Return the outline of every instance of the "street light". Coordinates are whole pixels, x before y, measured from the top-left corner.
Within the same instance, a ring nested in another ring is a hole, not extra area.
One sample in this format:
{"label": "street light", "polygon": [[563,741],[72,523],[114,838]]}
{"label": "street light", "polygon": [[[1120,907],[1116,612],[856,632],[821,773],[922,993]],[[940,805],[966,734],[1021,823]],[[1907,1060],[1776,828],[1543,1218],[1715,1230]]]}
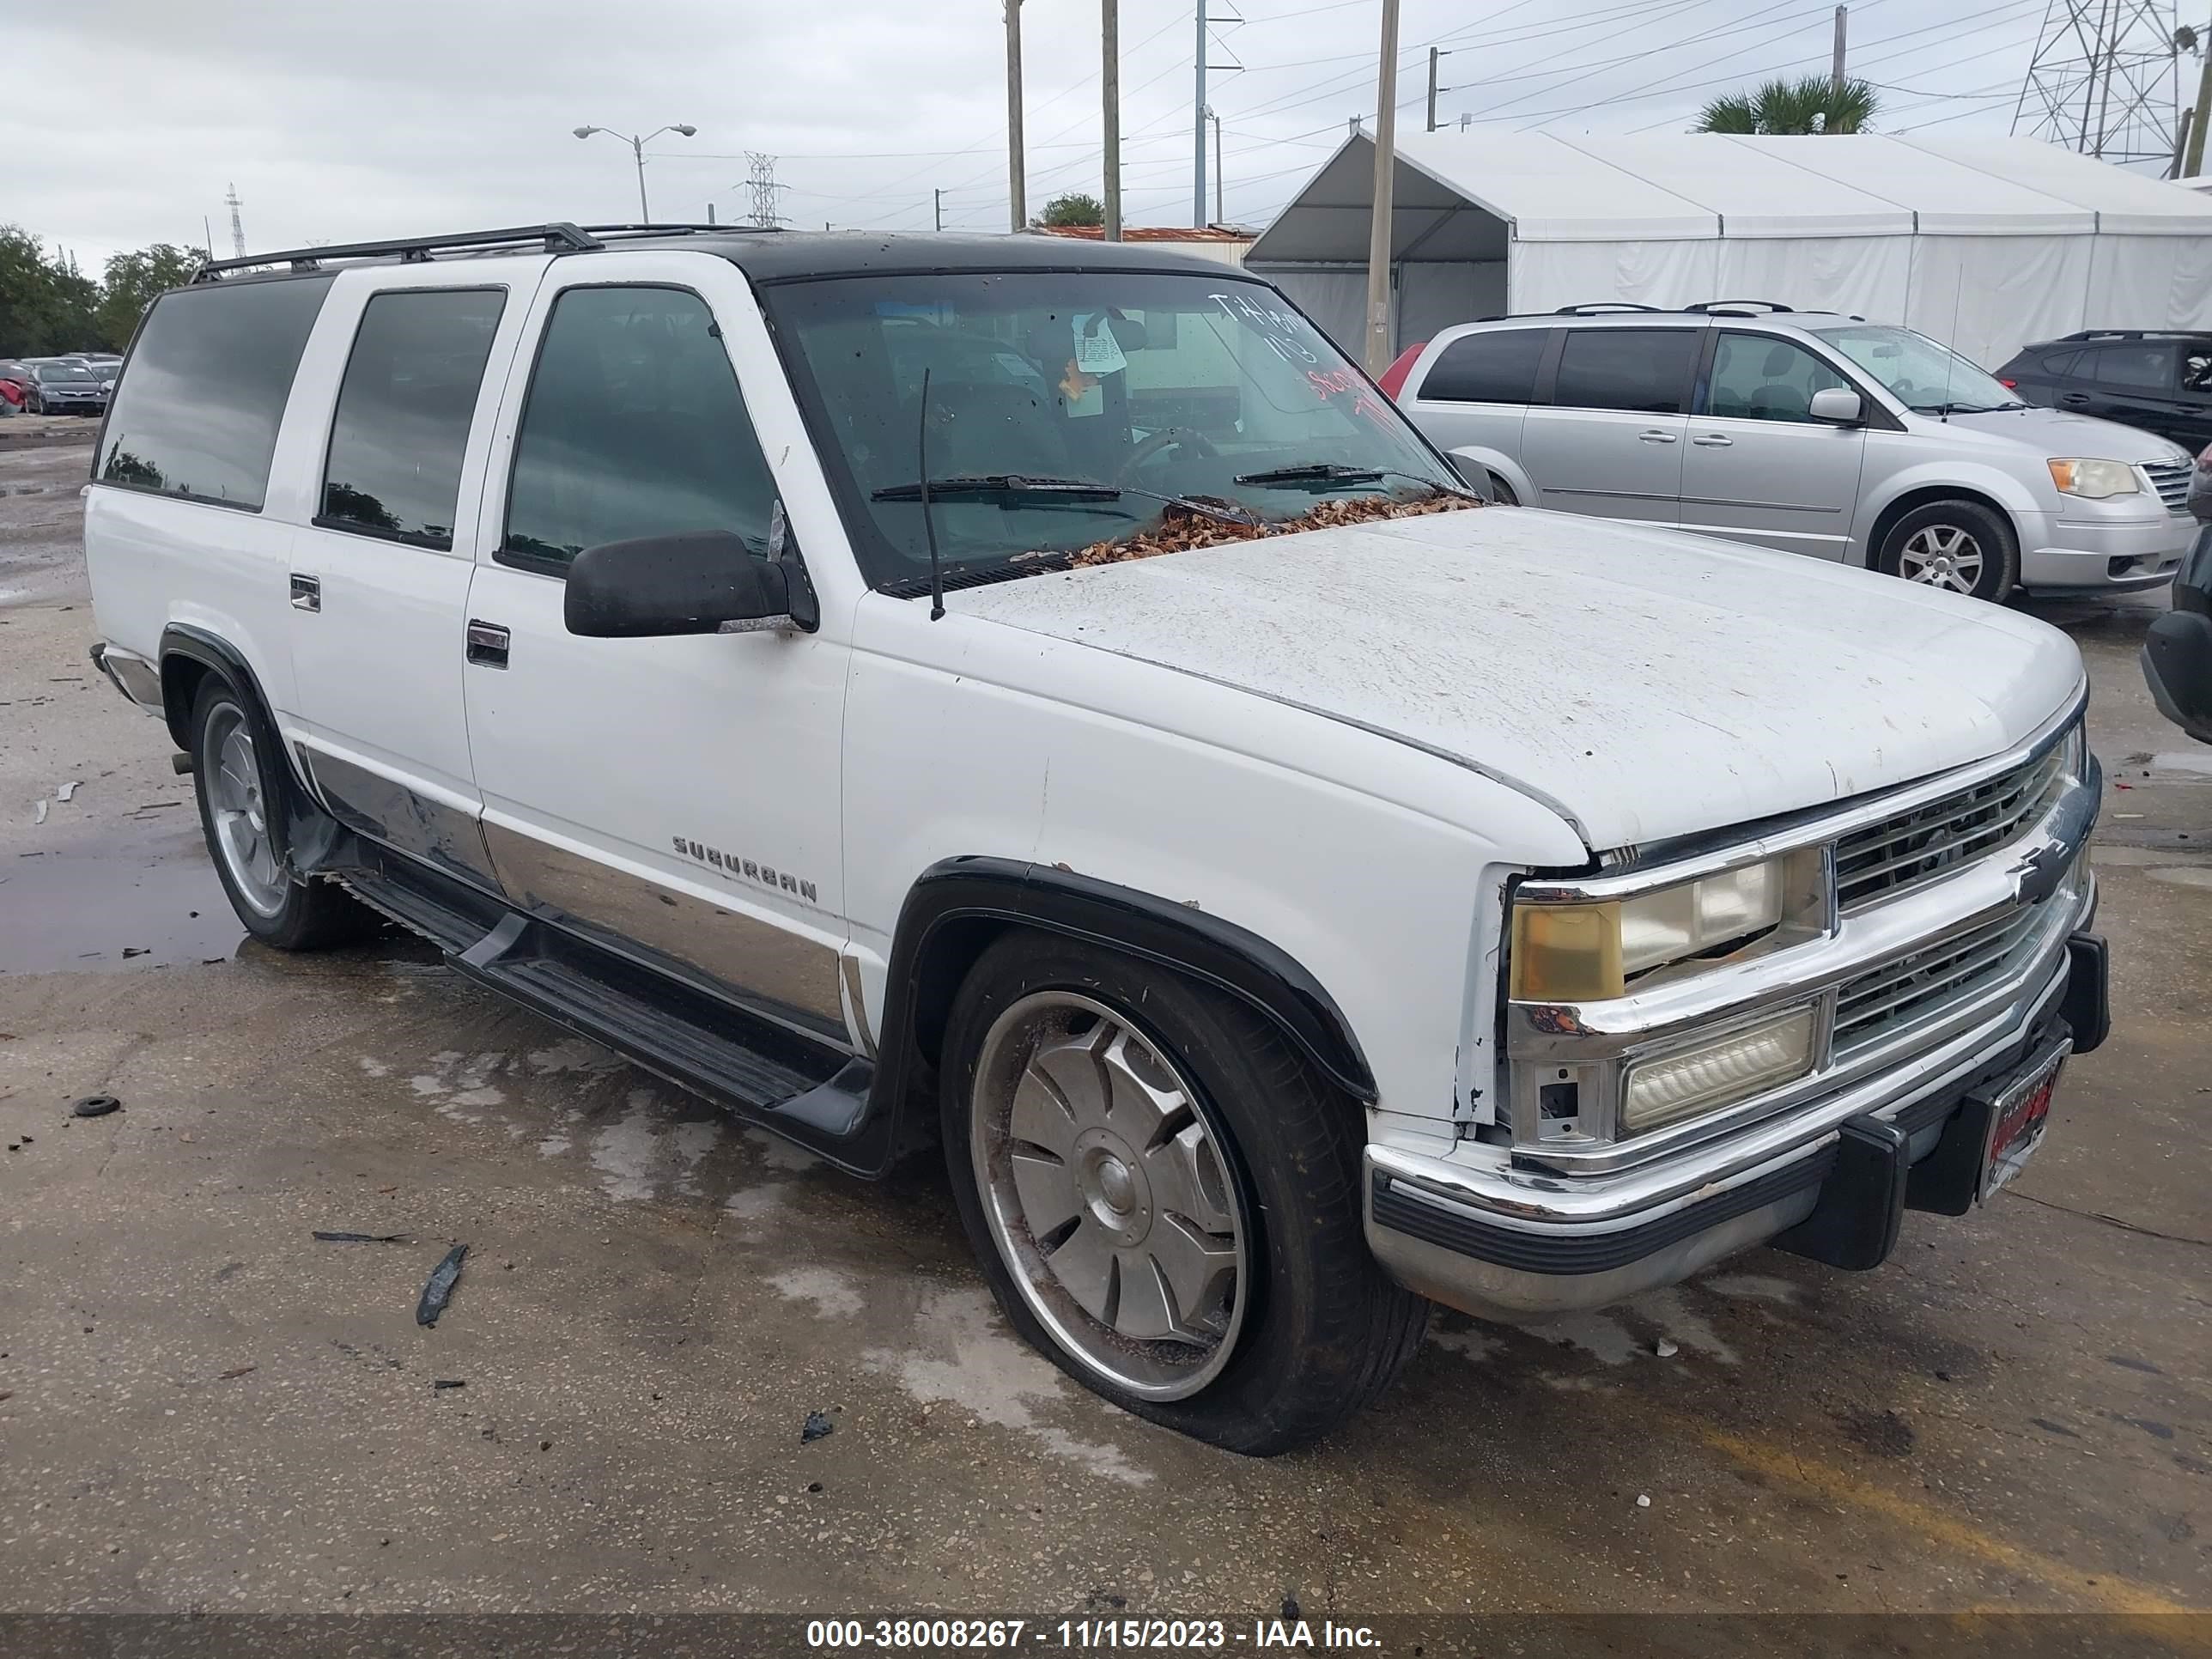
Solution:
{"label": "street light", "polygon": [[574,137],[583,140],[598,132],[617,137],[630,145],[633,149],[637,171],[641,222],[652,223],[645,183],[643,145],[662,133],[673,132],[686,137],[696,136],[696,128],[688,124],[673,124],[641,136],[623,135],[614,130],[592,125],[580,126],[573,130]]}

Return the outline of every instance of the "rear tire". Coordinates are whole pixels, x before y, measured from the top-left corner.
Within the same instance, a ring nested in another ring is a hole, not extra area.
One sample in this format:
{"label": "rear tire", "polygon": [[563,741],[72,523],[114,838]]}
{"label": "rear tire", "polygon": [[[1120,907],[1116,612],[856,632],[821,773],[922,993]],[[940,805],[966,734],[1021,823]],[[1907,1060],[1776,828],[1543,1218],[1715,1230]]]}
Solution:
{"label": "rear tire", "polygon": [[1876,567],[1887,574],[1963,595],[2001,603],[2007,599],[2019,580],[2019,550],[2013,527],[2002,514],[1975,501],[1961,498],[1936,501],[1907,512],[1889,528],[1877,553]]}
{"label": "rear tire", "polygon": [[1133,1413],[1235,1452],[1268,1456],[1317,1439],[1382,1394],[1420,1343],[1429,1305],[1389,1279],[1367,1249],[1362,1225],[1360,1108],[1325,1084],[1270,1024],[1240,1001],[1111,953],[1019,931],[988,948],[957,994],[945,1036],[941,1103],[947,1165],[962,1219],[1001,1309],[1022,1335],[1083,1385]]}
{"label": "rear tire", "polygon": [[350,943],[376,930],[377,916],[328,879],[302,879],[293,870],[280,842],[279,806],[287,781],[274,770],[285,763],[259,739],[265,727],[246,697],[223,679],[211,675],[203,684],[194,705],[191,730],[196,795],[210,855],[239,920],[256,939],[279,950],[307,951]]}

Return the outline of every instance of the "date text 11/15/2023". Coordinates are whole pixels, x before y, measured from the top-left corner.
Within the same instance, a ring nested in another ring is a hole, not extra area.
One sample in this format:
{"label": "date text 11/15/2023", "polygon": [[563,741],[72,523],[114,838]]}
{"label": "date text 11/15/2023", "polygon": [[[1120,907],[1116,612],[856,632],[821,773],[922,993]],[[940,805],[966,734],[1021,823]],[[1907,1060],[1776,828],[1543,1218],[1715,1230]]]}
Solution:
{"label": "date text 11/15/2023", "polygon": [[1060,1650],[1161,1650],[1205,1653],[1247,1650],[1376,1650],[1380,1638],[1370,1626],[1293,1618],[1233,1621],[1219,1619],[1086,1619],[1044,1621],[1020,1619],[934,1618],[811,1620],[806,1628],[806,1645],[816,1650],[995,1650],[1048,1644]]}

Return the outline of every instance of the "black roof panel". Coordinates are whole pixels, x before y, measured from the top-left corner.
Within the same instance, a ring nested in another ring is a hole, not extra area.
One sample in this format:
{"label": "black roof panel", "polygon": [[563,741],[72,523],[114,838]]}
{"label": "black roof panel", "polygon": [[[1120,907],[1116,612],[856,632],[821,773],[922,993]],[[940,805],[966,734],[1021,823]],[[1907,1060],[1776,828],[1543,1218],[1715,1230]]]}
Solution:
{"label": "black roof panel", "polygon": [[893,275],[943,271],[1129,270],[1193,273],[1229,279],[1240,276],[1237,269],[1218,261],[1167,250],[1154,243],[1130,244],[1032,234],[891,234],[857,232],[734,232],[724,235],[696,234],[660,241],[643,239],[622,244],[625,249],[659,246],[721,254],[757,282],[773,282],[835,276]]}

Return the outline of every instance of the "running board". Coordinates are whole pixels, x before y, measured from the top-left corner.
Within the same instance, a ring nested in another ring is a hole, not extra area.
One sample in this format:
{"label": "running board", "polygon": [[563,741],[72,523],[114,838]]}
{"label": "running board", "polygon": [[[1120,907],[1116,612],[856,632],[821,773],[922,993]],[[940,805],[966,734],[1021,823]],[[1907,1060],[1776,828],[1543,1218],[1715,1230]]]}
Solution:
{"label": "running board", "polygon": [[432,941],[459,972],[663,1078],[791,1138],[833,1163],[868,1175],[879,1172],[872,1163],[851,1163],[840,1151],[863,1127],[874,1069],[871,1062],[813,1042],[688,983],[659,973],[552,923],[517,912],[491,894],[356,839],[332,873],[370,906]]}

